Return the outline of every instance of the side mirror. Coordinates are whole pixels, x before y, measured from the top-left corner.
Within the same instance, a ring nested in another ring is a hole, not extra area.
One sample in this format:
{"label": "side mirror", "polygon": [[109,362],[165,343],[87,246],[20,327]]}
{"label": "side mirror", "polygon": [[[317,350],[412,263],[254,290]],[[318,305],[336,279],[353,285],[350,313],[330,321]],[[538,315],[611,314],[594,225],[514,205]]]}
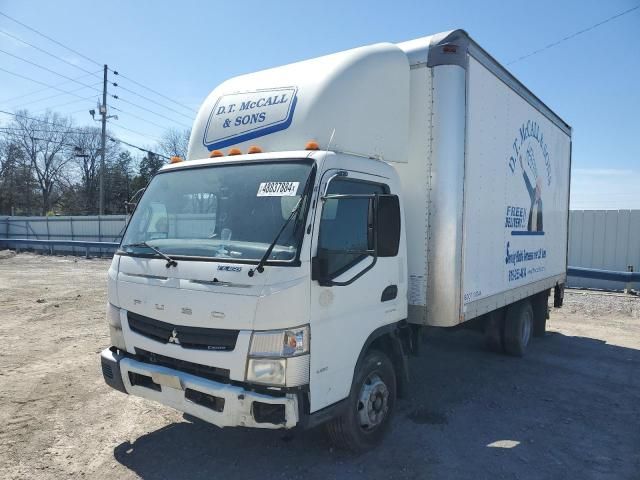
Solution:
{"label": "side mirror", "polygon": [[[322,215],[323,220],[332,221],[336,218],[337,202],[365,200],[369,203],[366,213],[366,245],[362,245],[361,249],[354,249],[350,245],[337,248],[329,242],[318,246],[317,256],[312,258],[311,269],[311,279],[317,281],[323,286],[340,286],[350,284],[369,270],[375,265],[378,257],[393,257],[398,255],[401,231],[401,224],[399,198],[395,195],[337,195],[326,198]],[[344,262],[345,257],[356,262],[368,256],[372,257],[371,263],[346,282],[338,282],[333,279],[350,264]],[[334,232],[329,237],[333,238]]]}
{"label": "side mirror", "polygon": [[401,226],[399,199],[397,195],[381,195],[377,197],[376,218],[376,231],[377,257],[395,257],[398,253],[400,240]]}
{"label": "side mirror", "polygon": [[133,194],[133,195],[129,200],[124,202],[125,207],[126,211],[126,215],[130,215],[137,206],[137,204],[140,198],[146,189],[147,188],[141,188]]}
{"label": "side mirror", "polygon": [[328,286],[330,283],[328,272],[328,262],[326,256],[321,254],[324,252],[319,251],[317,256],[313,257],[311,261],[311,279],[319,282],[320,286]]}

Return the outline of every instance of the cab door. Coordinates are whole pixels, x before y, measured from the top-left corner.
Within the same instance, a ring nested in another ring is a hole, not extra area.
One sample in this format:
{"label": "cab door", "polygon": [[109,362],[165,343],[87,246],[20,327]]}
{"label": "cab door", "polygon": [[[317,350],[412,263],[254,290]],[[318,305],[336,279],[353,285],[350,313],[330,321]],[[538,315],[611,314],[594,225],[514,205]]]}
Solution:
{"label": "cab door", "polygon": [[[378,256],[373,254],[374,235],[371,205],[375,195],[391,194],[388,178],[354,171],[336,169],[325,171],[321,180],[312,247],[311,318],[311,356],[310,375],[312,412],[334,403],[348,396],[356,363],[362,347],[371,333],[378,328],[406,317],[399,294],[399,286],[402,270],[397,251],[392,255]],[[330,283],[317,276],[317,266],[322,256],[324,278],[331,278]],[[387,228],[383,224],[377,228]],[[398,219],[398,237],[400,228]]]}

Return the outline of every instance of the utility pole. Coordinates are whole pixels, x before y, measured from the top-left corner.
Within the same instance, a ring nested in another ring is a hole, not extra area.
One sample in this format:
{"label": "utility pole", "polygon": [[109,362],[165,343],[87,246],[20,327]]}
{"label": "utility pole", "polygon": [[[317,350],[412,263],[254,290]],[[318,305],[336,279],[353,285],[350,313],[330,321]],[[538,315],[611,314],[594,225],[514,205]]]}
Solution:
{"label": "utility pole", "polygon": [[108,65],[104,65],[102,102],[100,109],[102,129],[101,134],[101,156],[99,182],[99,215],[104,215],[104,173],[105,167],[106,133],[107,111],[107,83]]}

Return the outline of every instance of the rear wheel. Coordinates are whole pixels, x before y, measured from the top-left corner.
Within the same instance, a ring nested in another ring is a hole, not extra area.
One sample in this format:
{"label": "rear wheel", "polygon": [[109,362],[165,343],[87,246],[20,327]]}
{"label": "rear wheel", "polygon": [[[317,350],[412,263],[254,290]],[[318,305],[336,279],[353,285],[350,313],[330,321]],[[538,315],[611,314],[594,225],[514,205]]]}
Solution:
{"label": "rear wheel", "polygon": [[331,442],[339,448],[360,452],[368,450],[379,443],[388,429],[395,406],[396,398],[396,377],[392,363],[386,355],[379,351],[373,350],[367,354],[357,367],[350,394],[347,400],[347,407],[344,413],[327,424],[326,430]]}
{"label": "rear wheel", "polygon": [[524,355],[532,334],[534,319],[533,311],[530,300],[523,300],[511,305],[507,308],[504,329],[504,347],[506,352],[512,355],[520,357]]}

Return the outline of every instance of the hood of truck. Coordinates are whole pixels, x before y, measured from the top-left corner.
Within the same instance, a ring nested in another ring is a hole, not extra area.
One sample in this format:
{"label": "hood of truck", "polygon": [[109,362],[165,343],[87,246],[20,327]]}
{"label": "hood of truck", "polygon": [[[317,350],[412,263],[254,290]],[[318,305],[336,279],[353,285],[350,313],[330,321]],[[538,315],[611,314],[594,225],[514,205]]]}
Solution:
{"label": "hood of truck", "polygon": [[177,266],[168,268],[164,259],[135,257],[122,255],[119,262],[116,282],[110,283],[110,288],[117,288],[116,296],[110,296],[118,299],[119,307],[134,313],[176,325],[237,330],[262,330],[289,327],[307,322],[309,300],[308,275],[309,265],[304,263],[300,266],[266,266],[264,272],[249,276],[248,272],[254,265],[205,261],[179,261]]}

